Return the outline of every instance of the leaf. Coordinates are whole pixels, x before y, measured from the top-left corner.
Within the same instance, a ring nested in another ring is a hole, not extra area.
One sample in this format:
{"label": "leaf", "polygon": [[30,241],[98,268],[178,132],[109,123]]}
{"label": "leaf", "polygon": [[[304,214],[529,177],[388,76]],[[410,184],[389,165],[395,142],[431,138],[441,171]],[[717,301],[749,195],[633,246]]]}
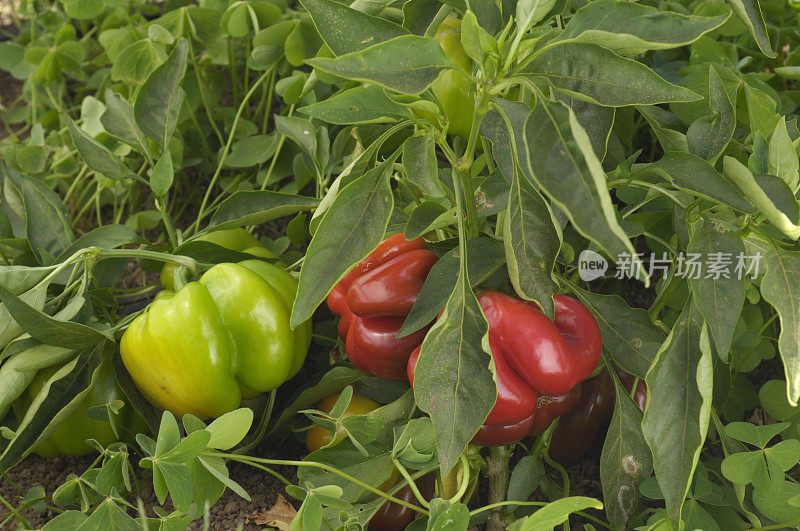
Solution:
{"label": "leaf", "polygon": [[509,531],[535,531],[547,529],[553,529],[554,527],[567,521],[570,514],[590,508],[597,509],[603,509],[603,504],[596,499],[585,497],[575,496],[573,497],[561,498],[537,510],[532,516],[519,520],[509,527]]}
{"label": "leaf", "polygon": [[767,265],[767,269],[761,284],[761,291],[763,298],[774,307],[780,318],[780,334],[778,340],[778,345],[783,363],[787,381],[786,390],[789,403],[793,406],[797,406],[800,398],[800,304],[800,252],[787,251],[777,247],[772,247],[767,253],[764,260]]}
{"label": "leaf", "polygon": [[[124,225],[109,224],[98,227],[78,238],[56,258],[56,262],[63,262],[79,250],[91,247],[99,247],[103,249],[111,249],[134,243],[143,243],[145,242],[135,231]],[[0,270],[0,279],[2,279],[2,270]]]}
{"label": "leaf", "polygon": [[[411,311],[397,334],[400,339],[423,328],[432,322],[444,308],[456,285],[460,263],[460,250],[456,247],[444,255],[433,267],[427,277]],[[467,253],[468,269],[470,273],[470,286],[476,287],[504,264],[504,248],[502,242],[486,237],[478,237],[467,242]]]}
{"label": "leaf", "polygon": [[105,5],[103,0],[61,0],[64,5],[65,12],[69,17],[77,19],[86,20],[94,18],[101,14],[105,9]]}
{"label": "leaf", "polygon": [[342,125],[351,124],[392,122],[402,119],[413,118],[407,108],[388,97],[383,88],[375,85],[369,85],[352,88],[316,103],[300,108],[300,112],[329,123]]}
{"label": "leaf", "polygon": [[402,163],[408,180],[419,188],[425,193],[433,197],[442,197],[446,195],[438,174],[438,168],[436,156],[434,134],[432,130],[423,136],[412,136],[403,143],[402,150]]}
{"label": "leaf", "polygon": [[248,225],[261,224],[282,217],[294,214],[298,212],[312,210],[318,205],[319,201],[313,198],[270,191],[238,191],[223,201],[213,215],[207,227],[203,232],[233,228]]}
{"label": "leaf", "polygon": [[[623,254],[635,257],[636,253],[626,234],[619,224],[606,184],[606,178],[599,161],[594,154],[584,129],[578,124],[574,113],[564,103],[541,99],[530,114],[525,125],[525,140],[527,152],[523,159],[536,183],[569,217],[576,229],[583,235],[596,243],[615,260]],[[641,275],[646,275],[638,258],[633,258]]]}
{"label": "leaf", "polygon": [[687,249],[688,254],[698,254],[702,256],[701,261],[707,267],[702,275],[693,276],[688,280],[693,299],[703,317],[707,323],[716,347],[716,351],[722,360],[727,363],[729,359],[729,353],[735,327],[744,305],[746,281],[744,276],[728,275],[730,279],[722,275],[718,277],[707,269],[713,263],[722,264],[727,256],[729,262],[745,255],[745,248],[739,236],[734,232],[730,232],[723,226],[716,224],[711,220],[706,220],[702,227],[693,235]]}
{"label": "leaf", "polygon": [[712,17],[704,17],[657,9],[652,7],[627,1],[613,0],[599,0],[586,5],[575,13],[558,39],[597,44],[623,55],[631,56],[641,54],[649,50],[663,50],[682,46],[692,43],[703,35],[721,26],[729,18],[729,13]]}
{"label": "leaf", "polygon": [[33,400],[17,428],[15,437],[10,441],[0,457],[0,470],[7,470],[16,464],[32,451],[36,444],[48,438],[59,422],[63,420],[74,411],[89,393],[101,362],[101,351],[104,345],[96,345],[82,353],[59,369],[45,384]]}
{"label": "leaf", "polygon": [[642,63],[618,55],[610,50],[594,44],[559,42],[545,47],[535,55],[529,66],[524,70],[533,77],[545,76],[555,88],[580,99],[606,106],[649,105],[672,102],[685,102],[699,100],[700,96],[687,89],[668,82]]}
{"label": "leaf", "polygon": [[225,168],[242,168],[254,166],[263,163],[272,158],[275,153],[278,143],[274,135],[254,135],[236,141],[233,145],[231,152],[225,160],[224,165]]}
{"label": "leaf", "polygon": [[[370,485],[379,486],[390,478],[395,469],[391,461],[391,455],[388,449],[375,443],[366,444],[367,454],[360,452],[348,437],[334,446],[324,447],[308,455],[304,460],[314,462],[322,462],[356,478]],[[343,491],[341,499],[346,502],[356,502],[365,490],[362,486],[331,472],[314,467],[303,466],[298,468],[298,477],[301,482],[310,482],[312,486],[319,487],[329,485],[340,487]]]}
{"label": "leaf", "polygon": [[724,175],[731,180],[747,198],[764,216],[769,221],[779,230],[794,240],[800,239],[800,227],[797,220],[793,221],[783,212],[777,208],[773,201],[758,184],[748,168],[732,157],[725,156],[723,160]]}
{"label": "leaf", "polygon": [[643,435],[652,452],[655,473],[666,503],[667,512],[674,528],[679,524],[682,505],[688,491],[706,436],[710,417],[713,380],[713,368],[707,327],[703,324],[691,299],[684,308],[678,320],[659,351],[647,375],[648,400],[642,424]]}
{"label": "leaf", "polygon": [[119,180],[135,177],[133,173],[107,148],[92,138],[81,129],[77,127],[71,119],[66,115],[62,115],[74,144],[85,163],[94,171],[110,179]]}
{"label": "leaf", "polygon": [[119,55],[114,61],[111,68],[111,78],[115,81],[124,81],[136,84],[144,82],[148,77],[165,60],[166,56],[162,46],[147,38],[133,42],[120,51]]}
{"label": "leaf", "polygon": [[20,174],[0,161],[0,183],[3,195],[2,207],[10,219],[15,235],[27,238],[34,253],[42,261],[41,249],[51,256],[58,255],[73,242],[74,238],[67,211],[58,195],[43,182]]}
{"label": "leaf", "polygon": [[172,185],[174,177],[174,173],[171,153],[166,149],[150,173],[150,188],[157,197],[163,197],[168,192]]}
{"label": "leaf", "polygon": [[188,44],[186,40],[182,39],[164,63],[152,72],[139,90],[134,103],[134,117],[139,128],[163,150],[165,150],[177,124],[178,116],[185,95],[179,84],[185,73],[186,67]]}
{"label": "leaf", "polygon": [[[545,472],[541,458],[531,455],[526,455],[520,459],[511,472],[506,499],[510,501],[527,501],[539,485],[541,481],[545,476]],[[512,512],[516,509],[517,505],[509,505],[507,511]]]}
{"label": "leaf", "polygon": [[664,339],[664,334],[651,322],[647,310],[630,307],[620,296],[598,294],[581,289],[576,286],[570,286],[573,293],[592,313],[601,331],[604,347],[615,363],[627,372],[641,378],[645,377]]}
{"label": "leaf", "polygon": [[526,299],[537,302],[547,316],[552,319],[554,315],[553,295],[557,293],[558,287],[551,277],[557,256],[561,246],[561,236],[560,227],[554,219],[552,213],[539,193],[526,179],[515,172],[503,228],[503,240],[510,279],[518,295]]}
{"label": "leaf", "polygon": [[208,448],[212,448],[220,450],[227,450],[237,445],[247,434],[252,424],[254,415],[252,410],[248,408],[241,408],[230,412],[216,419],[205,429],[211,433],[211,438],[207,444]]}
{"label": "leaf", "polygon": [[4,287],[0,285],[0,299],[14,319],[33,338],[50,345],[79,349],[89,347],[96,344],[100,341],[107,340],[114,341],[113,334],[108,328],[102,329],[97,329],[80,323],[60,320],[50,316],[26,303]]}
{"label": "leaf", "polygon": [[441,315],[425,337],[414,372],[414,397],[419,408],[429,414],[433,421],[436,437],[436,445],[443,477],[447,475],[458,461],[461,454],[487,417],[497,398],[493,372],[489,367],[492,361],[488,341],[488,325],[476,297],[469,284],[467,252],[465,242],[460,243],[458,279]]}
{"label": "leaf", "polygon": [[255,525],[265,525],[276,528],[282,531],[288,531],[289,525],[298,513],[293,506],[279,493],[277,499],[270,509],[263,509],[253,514],[246,515],[246,519],[251,523]]}
{"label": "leaf", "polygon": [[778,177],[785,181],[791,190],[796,190],[800,179],[800,163],[787,129],[786,119],[782,115],[771,137],[769,143],[769,156],[768,161],[769,173]]}
{"label": "leaf", "polygon": [[652,164],[649,168],[662,170],[675,187],[692,192],[730,206],[742,212],[750,213],[755,211],[754,207],[750,204],[734,186],[720,174],[706,161],[695,155],[678,152],[665,153],[660,160]]}
{"label": "leaf", "polygon": [[39,370],[68,361],[76,356],[76,350],[68,349],[49,345],[39,344],[16,354],[5,361],[0,367],[0,417],[4,417],[14,401],[21,396],[33,380]]}
{"label": "leaf", "polygon": [[638,406],[633,402],[618,378],[613,377],[616,394],[614,411],[604,443],[600,460],[600,473],[604,504],[610,522],[614,528],[624,529],[637,506],[639,495],[639,486],[643,480],[649,477],[653,468],[652,457],[642,432],[642,413]]}
{"label": "leaf", "polygon": [[454,209],[448,209],[434,201],[426,201],[421,203],[412,211],[406,224],[404,232],[407,239],[415,239],[431,231],[452,225],[456,223],[458,214]]}
{"label": "leaf", "polygon": [[724,150],[732,138],[736,124],[735,110],[725,90],[722,80],[714,66],[709,66],[709,89],[708,104],[714,115],[700,117],[692,123],[686,134],[688,146],[690,152],[707,160],[715,160]]}
{"label": "leaf", "polygon": [[515,21],[518,27],[517,31],[523,33],[533,26],[547,15],[556,3],[557,0],[518,0],[516,4],[516,14]]}
{"label": "leaf", "polygon": [[382,241],[394,204],[394,199],[389,181],[390,170],[394,159],[391,157],[349,184],[341,190],[320,222],[309,245],[301,270],[297,296],[292,312],[291,322],[294,327],[307,320],[333,287],[347,272],[350,268],[365,258]]}
{"label": "leaf", "polygon": [[333,52],[337,56],[362,50],[381,42],[387,41],[393,38],[408,34],[406,29],[388,20],[371,15],[354,9],[334,0],[302,0],[301,3],[311,16],[324,41]]}
{"label": "leaf", "polygon": [[768,57],[773,58],[777,56],[772,50],[766,26],[757,0],[727,0],[733,11],[747,27],[757,44],[762,53]]}
{"label": "leaf", "polygon": [[361,51],[342,55],[335,58],[317,58],[306,61],[313,67],[334,75],[353,80],[372,83],[407,94],[419,94],[429,86],[438,76],[441,71],[447,68],[452,68],[452,64],[438,43],[431,38],[405,35],[375,45]]}

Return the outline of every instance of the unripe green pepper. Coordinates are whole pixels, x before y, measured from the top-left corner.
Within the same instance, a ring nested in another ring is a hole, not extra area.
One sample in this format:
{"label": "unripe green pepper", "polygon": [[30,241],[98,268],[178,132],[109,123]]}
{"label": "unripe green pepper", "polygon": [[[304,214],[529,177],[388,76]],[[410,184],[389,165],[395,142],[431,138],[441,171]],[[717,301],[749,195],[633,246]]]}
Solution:
{"label": "unripe green pepper", "polygon": [[[475,102],[474,97],[469,94],[470,80],[459,71],[454,69],[449,69],[442,72],[430,87],[444,109],[448,124],[448,133],[468,139],[472,126]],[[448,58],[456,65],[468,72],[472,71],[472,61],[464,50],[461,41],[461,20],[453,17],[447,17],[436,31],[434,38],[439,42]]]}
{"label": "unripe green pepper", "polygon": [[[242,228],[234,228],[232,229],[218,230],[198,237],[193,241],[200,241],[209,242],[231,250],[246,253],[261,258],[278,260],[278,256],[273,253],[262,245],[259,240]],[[166,289],[174,291],[175,287],[174,282],[174,273],[179,265],[172,263],[165,263],[162,267],[160,278],[162,284]]]}
{"label": "unripe green pepper", "polygon": [[213,266],[196,282],[190,282],[176,292],[162,295],[131,323],[122,338],[120,349],[124,364],[142,394],[154,405],[180,416],[190,413],[200,418],[217,417],[239,407],[242,400],[276,388],[295,374],[303,364],[311,340],[311,326],[309,321],[292,330],[289,323],[297,285],[293,277],[276,266],[259,260],[247,260],[238,264],[224,263]]}
{"label": "unripe green pepper", "polygon": [[[102,406],[116,400],[122,400],[127,402],[114,419],[120,436],[133,434],[148,431],[144,421],[126,400],[123,392],[117,383],[111,361],[111,352],[104,353],[102,361],[89,392],[72,412],[62,420],[48,438],[40,442],[32,451],[44,457],[54,457],[59,455],[82,456],[97,451],[86,443],[86,439],[95,439],[104,447],[119,440],[109,421],[96,420],[88,415],[88,410],[93,407]],[[64,365],[58,365],[39,370],[24,395],[14,403],[14,410],[20,422],[31,403],[49,380]]]}

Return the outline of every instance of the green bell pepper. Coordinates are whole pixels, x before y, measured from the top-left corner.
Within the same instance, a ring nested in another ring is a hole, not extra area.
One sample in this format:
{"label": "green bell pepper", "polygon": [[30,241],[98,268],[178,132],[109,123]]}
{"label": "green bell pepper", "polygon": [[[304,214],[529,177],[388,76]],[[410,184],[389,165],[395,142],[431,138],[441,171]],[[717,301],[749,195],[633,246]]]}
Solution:
{"label": "green bell pepper", "polygon": [[[471,81],[459,71],[454,69],[448,69],[441,73],[430,87],[444,110],[448,121],[448,128],[447,133],[460,136],[469,139],[472,124],[475,104],[474,96],[469,93]],[[456,65],[468,72],[472,71],[472,61],[466,53],[461,43],[461,20],[453,17],[447,17],[438,28],[434,36],[442,47],[447,57]]]}
{"label": "green bell pepper", "polygon": [[242,400],[276,388],[300,371],[310,344],[311,326],[310,320],[293,330],[290,326],[290,315],[298,285],[292,276],[276,266],[259,260],[247,260],[237,264],[226,263],[214,265],[196,282],[190,282],[175,293],[168,292],[158,298],[133,321],[122,337],[120,349],[124,364],[142,394],[155,406],[181,416],[190,413],[201,418],[217,417],[239,407]]}

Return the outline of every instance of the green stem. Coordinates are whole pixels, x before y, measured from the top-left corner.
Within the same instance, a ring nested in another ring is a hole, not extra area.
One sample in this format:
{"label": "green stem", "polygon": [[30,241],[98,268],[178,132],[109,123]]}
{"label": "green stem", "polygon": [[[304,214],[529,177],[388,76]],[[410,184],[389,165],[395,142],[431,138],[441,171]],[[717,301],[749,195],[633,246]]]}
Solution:
{"label": "green stem", "polygon": [[178,246],[178,242],[172,220],[170,216],[166,210],[166,206],[163,202],[163,197],[155,199],[155,204],[156,208],[161,215],[171,246],[174,250]]}
{"label": "green stem", "polygon": [[407,482],[409,487],[417,499],[426,509],[431,508],[429,503],[420,492],[415,482],[403,465],[399,461],[397,458],[392,458],[392,461],[395,467],[400,473]]}
{"label": "green stem", "polygon": [[[490,480],[489,489],[489,504],[498,504],[505,501],[510,477],[509,474],[509,463],[511,455],[510,449],[506,446],[491,447],[491,454],[488,460],[489,466],[488,476]],[[501,512],[498,510],[493,510],[487,523],[486,531],[499,531],[504,529],[505,525],[501,517]],[[499,509],[500,505],[495,505],[495,509]]]}
{"label": "green stem", "polygon": [[226,143],[215,172],[205,192],[198,214],[197,218],[193,225],[187,229],[187,234],[191,231],[196,234],[205,211],[206,205],[208,202],[211,193],[218,179],[233,142],[235,133],[242,114],[250,98],[262,82],[270,75],[270,71],[263,73],[246,94],[240,104],[236,114]]}
{"label": "green stem", "polygon": [[470,483],[470,469],[468,461],[465,454],[463,452],[460,458],[461,462],[462,478],[461,484],[459,489],[454,496],[449,499],[450,503],[453,504],[459,502],[466,493]]}

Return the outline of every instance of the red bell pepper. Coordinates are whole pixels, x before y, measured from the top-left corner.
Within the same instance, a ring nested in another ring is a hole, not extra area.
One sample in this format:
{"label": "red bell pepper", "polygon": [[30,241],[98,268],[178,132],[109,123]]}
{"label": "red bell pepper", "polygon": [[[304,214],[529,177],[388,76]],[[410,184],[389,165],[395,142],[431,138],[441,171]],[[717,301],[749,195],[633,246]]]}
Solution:
{"label": "red bell pepper", "polygon": [[435,254],[427,250],[425,242],[421,237],[407,242],[401,232],[386,239],[364,260],[353,268],[333,289],[327,297],[329,309],[342,317],[338,329],[340,337],[344,340],[348,357],[355,368],[365,374],[393,380],[405,380],[407,361],[412,351],[423,342],[427,327],[398,340],[397,334],[414,303],[430,270],[439,258]]}
{"label": "red bell pepper", "polygon": [[[554,297],[555,321],[551,321],[534,305],[497,292],[487,291],[479,294],[478,299],[488,323],[489,344],[495,367],[498,398],[482,427],[473,439],[473,443],[488,446],[504,445],[519,440],[531,431],[536,421],[538,405],[544,410],[545,429],[559,409],[554,403],[560,400],[562,411],[575,404],[577,391],[570,391],[591,375],[600,358],[602,340],[598,326],[590,312],[576,300],[560,295]],[[408,376],[413,386],[413,372],[420,351],[418,347],[409,359]],[[566,395],[563,399],[552,399],[550,405],[538,402],[541,395],[551,396]]]}

